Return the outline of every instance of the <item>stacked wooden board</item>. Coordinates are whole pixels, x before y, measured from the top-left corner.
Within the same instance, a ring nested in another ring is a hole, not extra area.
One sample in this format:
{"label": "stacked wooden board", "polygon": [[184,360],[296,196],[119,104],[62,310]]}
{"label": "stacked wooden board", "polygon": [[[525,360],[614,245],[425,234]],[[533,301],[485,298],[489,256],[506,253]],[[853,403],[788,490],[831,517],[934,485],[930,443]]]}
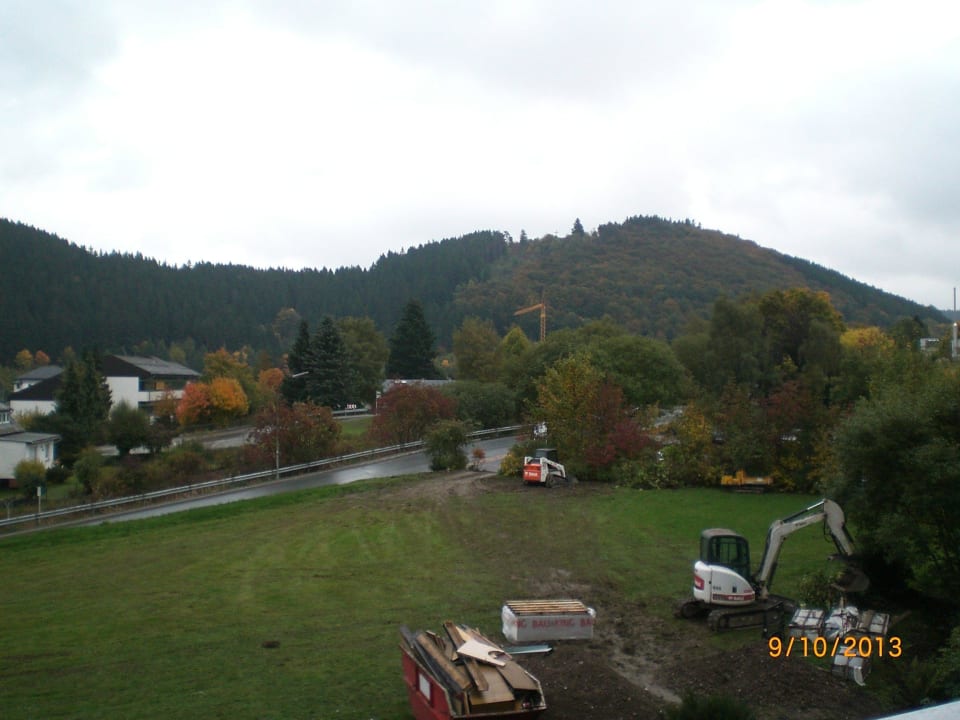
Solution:
{"label": "stacked wooden board", "polygon": [[507,600],[501,609],[502,632],[510,642],[528,642],[550,640],[571,640],[592,638],[596,615],[595,611],[579,600],[571,599],[534,599],[530,600]]}
{"label": "stacked wooden board", "polygon": [[517,663],[506,652],[475,629],[448,621],[443,624],[443,633],[424,631],[413,632],[401,627],[401,648],[405,682],[416,720],[446,720],[476,718],[535,718],[547,708],[539,681]]}

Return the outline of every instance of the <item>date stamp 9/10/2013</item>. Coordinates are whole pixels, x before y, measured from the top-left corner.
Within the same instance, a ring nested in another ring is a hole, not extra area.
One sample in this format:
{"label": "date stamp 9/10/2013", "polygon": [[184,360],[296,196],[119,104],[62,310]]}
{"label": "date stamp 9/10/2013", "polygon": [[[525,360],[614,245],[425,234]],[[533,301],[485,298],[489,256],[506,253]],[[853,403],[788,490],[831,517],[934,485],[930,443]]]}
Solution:
{"label": "date stamp 9/10/2013", "polygon": [[810,638],[805,636],[782,638],[775,636],[768,639],[768,653],[771,658],[784,658],[792,656],[823,658],[840,655],[851,658],[856,657],[897,658],[902,655],[902,640],[896,636],[889,637],[855,636],[849,635],[841,637],[839,635],[832,639],[821,636]]}

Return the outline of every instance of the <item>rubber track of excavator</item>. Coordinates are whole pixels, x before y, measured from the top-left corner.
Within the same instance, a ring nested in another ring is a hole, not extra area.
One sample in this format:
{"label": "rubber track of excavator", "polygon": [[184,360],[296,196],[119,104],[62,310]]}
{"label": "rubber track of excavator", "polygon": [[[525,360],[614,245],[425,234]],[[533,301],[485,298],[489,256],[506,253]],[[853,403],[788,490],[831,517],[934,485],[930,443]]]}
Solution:
{"label": "rubber track of excavator", "polygon": [[747,607],[741,608],[720,608],[712,610],[709,614],[707,620],[710,629],[717,632],[747,628],[762,628],[765,636],[776,634],[782,634],[797,607],[796,602],[788,598],[777,596],[772,596],[765,600],[756,602]]}

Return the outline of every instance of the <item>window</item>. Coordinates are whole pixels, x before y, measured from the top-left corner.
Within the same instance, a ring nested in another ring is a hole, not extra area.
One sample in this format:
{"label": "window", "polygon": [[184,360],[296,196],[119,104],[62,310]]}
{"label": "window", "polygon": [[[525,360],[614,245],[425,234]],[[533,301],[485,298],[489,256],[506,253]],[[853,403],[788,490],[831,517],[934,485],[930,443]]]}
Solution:
{"label": "window", "polygon": [[720,536],[712,538],[710,545],[710,562],[725,566],[733,570],[745,578],[749,578],[750,573],[749,564],[749,552],[747,543],[744,538],[736,536]]}
{"label": "window", "polygon": [[431,687],[430,680],[423,673],[418,670],[418,689],[425,697],[429,702],[431,699]]}

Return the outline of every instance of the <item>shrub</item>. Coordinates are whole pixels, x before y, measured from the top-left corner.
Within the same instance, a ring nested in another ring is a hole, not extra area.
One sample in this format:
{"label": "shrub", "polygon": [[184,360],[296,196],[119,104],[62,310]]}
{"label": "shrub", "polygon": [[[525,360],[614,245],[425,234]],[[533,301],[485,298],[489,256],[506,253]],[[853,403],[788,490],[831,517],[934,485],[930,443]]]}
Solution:
{"label": "shrub", "polygon": [[139,493],[144,491],[144,464],[139,457],[127,455],[120,460],[120,465],[119,476],[127,492]]}
{"label": "shrub", "polygon": [[49,484],[56,484],[61,485],[67,481],[71,475],[70,470],[61,465],[55,465],[46,469],[46,482]]}
{"label": "shrub", "polygon": [[644,489],[660,489],[676,487],[676,483],[671,479],[662,463],[653,458],[645,458],[637,460],[618,460],[611,468],[609,472],[609,479],[614,482],[623,486]]}
{"label": "shrub", "polygon": [[113,467],[104,467],[98,475],[92,489],[92,494],[95,500],[102,500],[124,496],[128,489],[125,483],[119,468]]}
{"label": "shrub", "polygon": [[83,487],[86,494],[92,494],[95,486],[99,477],[100,471],[104,463],[104,457],[95,447],[88,447],[81,452],[73,467],[74,474],[81,486]]}
{"label": "shrub", "polygon": [[155,460],[151,460],[141,464],[140,473],[141,491],[146,492],[156,490],[163,489],[169,486],[170,478],[168,470],[162,463]]}
{"label": "shrub", "polygon": [[206,464],[206,452],[201,444],[194,442],[184,444],[164,454],[163,461],[173,477],[177,479],[188,480],[202,471]]}
{"label": "shrub", "polygon": [[513,445],[507,452],[501,462],[498,473],[499,475],[521,477],[523,472],[523,459],[527,456],[532,456],[535,449],[541,446],[536,438],[529,440],[524,440]]}
{"label": "shrub", "polygon": [[427,453],[430,458],[430,468],[435,471],[442,470],[457,470],[464,469],[467,464],[466,454],[463,449],[467,442],[467,433],[465,425],[458,421],[447,420],[436,423],[427,433],[425,437],[425,444]]}
{"label": "shrub", "polygon": [[682,705],[670,707],[666,711],[667,720],[755,720],[755,715],[751,709],[742,703],[728,696],[719,695],[705,697],[688,694],[683,697]]}
{"label": "shrub", "polygon": [[18,462],[14,469],[14,478],[18,487],[22,490],[24,497],[29,499],[37,497],[37,487],[45,487],[44,483],[46,476],[46,468],[41,462],[33,460],[23,460]]}
{"label": "shrub", "polygon": [[960,697],[960,625],[953,628],[948,641],[940,650],[936,663],[937,672],[936,679],[938,687],[945,698],[955,698]]}
{"label": "shrub", "polygon": [[811,607],[829,609],[832,605],[837,592],[831,586],[831,582],[837,578],[831,577],[823,570],[807,574],[802,577],[799,584],[798,595],[800,601]]}

